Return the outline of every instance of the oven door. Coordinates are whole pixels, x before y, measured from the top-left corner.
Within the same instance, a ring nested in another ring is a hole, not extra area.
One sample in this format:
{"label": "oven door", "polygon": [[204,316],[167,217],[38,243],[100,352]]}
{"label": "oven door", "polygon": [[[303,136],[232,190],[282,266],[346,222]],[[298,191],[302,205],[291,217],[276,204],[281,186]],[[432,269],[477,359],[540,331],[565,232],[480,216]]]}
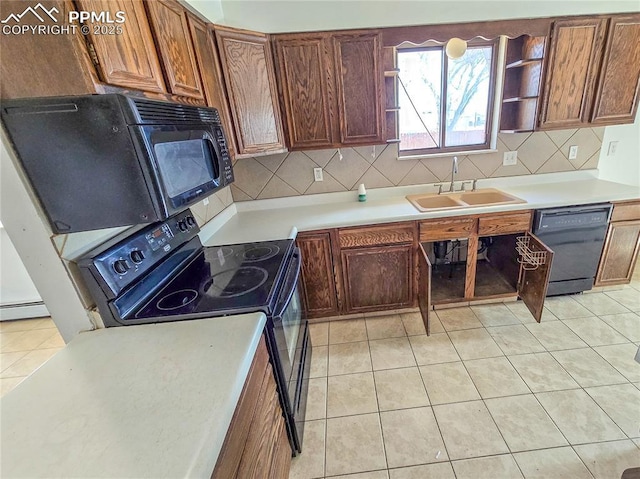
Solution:
{"label": "oven door", "polygon": [[299,288],[299,282],[301,262],[299,249],[295,248],[292,258],[288,268],[275,311],[271,318],[271,335],[273,339],[274,364],[290,440],[294,454],[302,449],[304,422],[308,389],[311,348],[311,343],[308,336],[307,320],[302,316],[302,306]]}

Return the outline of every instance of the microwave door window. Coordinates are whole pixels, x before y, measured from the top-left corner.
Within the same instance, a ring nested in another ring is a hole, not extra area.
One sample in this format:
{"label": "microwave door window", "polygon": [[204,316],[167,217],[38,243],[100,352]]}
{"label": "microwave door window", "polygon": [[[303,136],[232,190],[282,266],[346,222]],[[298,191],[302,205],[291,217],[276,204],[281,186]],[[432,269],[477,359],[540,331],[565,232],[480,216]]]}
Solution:
{"label": "microwave door window", "polygon": [[216,164],[213,160],[208,142],[203,139],[173,141],[153,144],[160,176],[164,186],[166,195],[176,207],[189,202],[192,196],[196,196],[207,190],[211,189],[218,185],[219,174],[215,169]]}

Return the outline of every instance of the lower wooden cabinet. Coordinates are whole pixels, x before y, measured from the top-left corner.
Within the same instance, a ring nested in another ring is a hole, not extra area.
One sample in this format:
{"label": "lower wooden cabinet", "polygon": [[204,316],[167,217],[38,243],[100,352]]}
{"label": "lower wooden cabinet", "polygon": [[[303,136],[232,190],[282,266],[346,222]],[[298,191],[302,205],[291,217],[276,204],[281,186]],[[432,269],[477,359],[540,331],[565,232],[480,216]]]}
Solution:
{"label": "lower wooden cabinet", "polygon": [[311,233],[300,233],[297,237],[296,242],[301,251],[302,263],[302,290],[305,309],[308,317],[332,316],[339,313],[336,285],[332,255],[332,247],[330,231]]}
{"label": "lower wooden cabinet", "polygon": [[640,202],[631,202],[615,204],[612,216],[612,220],[609,225],[604,247],[594,285],[603,286],[626,284],[630,282],[640,249]]}
{"label": "lower wooden cabinet", "polygon": [[345,308],[345,313],[353,313],[386,309],[392,309],[410,307],[413,301],[412,287],[413,255],[413,245],[384,246],[350,249],[341,251],[341,263],[344,286]]}
{"label": "lower wooden cabinet", "polygon": [[278,396],[274,374],[270,364],[264,336],[260,342],[228,431],[212,475],[212,479],[255,479],[284,479],[288,478],[292,452],[286,432],[286,427]]}

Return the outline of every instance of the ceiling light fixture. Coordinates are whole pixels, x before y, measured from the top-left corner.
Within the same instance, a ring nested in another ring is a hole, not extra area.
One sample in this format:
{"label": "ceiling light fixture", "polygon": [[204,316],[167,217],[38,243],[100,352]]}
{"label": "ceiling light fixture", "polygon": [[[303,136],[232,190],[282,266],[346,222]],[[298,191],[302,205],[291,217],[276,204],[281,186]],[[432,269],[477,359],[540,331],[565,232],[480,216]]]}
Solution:
{"label": "ceiling light fixture", "polygon": [[466,41],[456,37],[449,39],[446,45],[445,50],[447,57],[451,59],[457,59],[463,56],[467,49],[467,43]]}

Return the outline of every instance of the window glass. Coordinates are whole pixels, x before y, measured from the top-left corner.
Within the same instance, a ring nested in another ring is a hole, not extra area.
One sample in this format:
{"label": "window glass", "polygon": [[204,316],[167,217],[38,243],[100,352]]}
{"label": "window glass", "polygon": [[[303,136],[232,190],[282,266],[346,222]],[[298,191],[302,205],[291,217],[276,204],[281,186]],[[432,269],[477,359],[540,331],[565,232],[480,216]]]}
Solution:
{"label": "window glass", "polygon": [[494,44],[470,46],[460,59],[449,59],[444,52],[444,47],[430,47],[398,51],[399,84],[398,93],[399,108],[400,152],[406,154],[424,154],[487,148],[490,141],[492,86],[495,80]]}

